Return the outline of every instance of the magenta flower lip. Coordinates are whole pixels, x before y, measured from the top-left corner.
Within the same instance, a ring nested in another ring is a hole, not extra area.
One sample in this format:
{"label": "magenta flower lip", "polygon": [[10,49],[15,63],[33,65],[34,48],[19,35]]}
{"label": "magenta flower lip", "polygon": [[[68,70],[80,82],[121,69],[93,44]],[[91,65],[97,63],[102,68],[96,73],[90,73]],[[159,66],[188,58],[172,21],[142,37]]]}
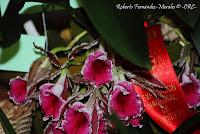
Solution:
{"label": "magenta flower lip", "polygon": [[26,103],[27,89],[27,81],[23,79],[19,76],[15,78],[10,80],[10,91],[7,93],[9,93],[9,97],[12,101],[13,100],[14,103],[19,105],[20,104]]}
{"label": "magenta flower lip", "polygon": [[84,79],[89,81],[97,87],[101,86],[102,85],[107,83],[108,82],[112,81],[113,77],[112,72],[112,61],[107,59],[107,54],[103,51],[99,50],[90,54],[87,58],[81,72],[83,76]]}
{"label": "magenta flower lip", "polygon": [[40,86],[39,91],[39,103],[41,107],[44,114],[44,120],[49,120],[47,119],[52,118],[54,122],[55,121],[59,120],[61,115],[62,110],[64,107],[66,103],[66,96],[68,88],[68,85],[66,79],[66,75],[60,77],[56,84],[50,83],[46,83]]}
{"label": "magenta flower lip", "polygon": [[92,131],[91,125],[91,121],[92,117],[91,118],[91,113],[85,106],[85,105],[80,102],[75,102],[64,114],[64,119],[62,124],[63,128],[66,133],[75,134],[90,134]]}
{"label": "magenta flower lip", "polygon": [[[131,121],[131,120],[141,116],[143,110],[143,106],[142,102],[136,92],[135,92],[131,83],[126,81],[120,81],[115,84],[113,89],[109,97],[109,105],[108,109],[110,114],[113,112],[116,113],[121,120],[126,121],[133,124],[132,125],[132,126],[136,127],[135,122]],[[137,126],[140,126],[140,124],[137,124]]]}
{"label": "magenta flower lip", "polygon": [[61,97],[55,96],[58,94],[54,94],[53,90],[52,90],[55,85],[51,83],[47,83],[45,84],[40,87],[39,102],[40,105],[44,114],[44,118],[42,119],[46,120],[50,118],[53,118],[54,121],[58,120],[60,117],[61,112],[63,107],[64,107],[65,102]]}

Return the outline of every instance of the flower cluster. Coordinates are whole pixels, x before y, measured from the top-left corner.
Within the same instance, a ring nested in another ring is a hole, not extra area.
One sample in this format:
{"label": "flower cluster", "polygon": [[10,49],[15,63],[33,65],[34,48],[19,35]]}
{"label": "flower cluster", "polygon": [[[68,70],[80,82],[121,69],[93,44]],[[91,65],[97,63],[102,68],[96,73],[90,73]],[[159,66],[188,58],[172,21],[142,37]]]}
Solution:
{"label": "flower cluster", "polygon": [[[67,67],[60,68],[60,75],[53,76],[44,78],[38,82],[32,85],[28,84],[28,80],[29,76],[23,78],[19,77],[14,78],[10,82],[10,86],[11,88],[9,92],[10,98],[17,104],[25,104],[30,102],[34,96],[37,96],[39,100],[39,106],[41,107],[43,114],[43,120],[49,122],[45,129],[43,133],[50,134],[48,133],[59,134],[67,133],[74,134],[85,134],[96,133],[100,134],[107,133],[115,127],[114,123],[108,118],[112,113],[116,114],[122,122],[126,125],[131,125],[134,127],[142,127],[140,120],[142,119],[143,107],[142,101],[138,95],[134,90],[133,83],[126,79],[114,78],[114,69],[115,67],[111,59],[110,61],[105,51],[100,50],[95,50],[88,55],[85,61],[81,71],[79,74],[73,75],[70,74]],[[57,76],[59,76],[58,80],[54,84],[53,82]]]}

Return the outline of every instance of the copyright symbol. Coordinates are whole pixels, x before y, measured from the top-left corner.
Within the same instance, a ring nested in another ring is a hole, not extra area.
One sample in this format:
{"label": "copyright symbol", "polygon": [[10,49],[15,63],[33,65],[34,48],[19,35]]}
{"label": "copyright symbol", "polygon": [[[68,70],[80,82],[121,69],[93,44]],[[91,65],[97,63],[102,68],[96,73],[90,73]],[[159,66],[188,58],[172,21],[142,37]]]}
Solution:
{"label": "copyright symbol", "polygon": [[180,8],[181,6],[181,4],[177,4],[176,7],[176,8]]}

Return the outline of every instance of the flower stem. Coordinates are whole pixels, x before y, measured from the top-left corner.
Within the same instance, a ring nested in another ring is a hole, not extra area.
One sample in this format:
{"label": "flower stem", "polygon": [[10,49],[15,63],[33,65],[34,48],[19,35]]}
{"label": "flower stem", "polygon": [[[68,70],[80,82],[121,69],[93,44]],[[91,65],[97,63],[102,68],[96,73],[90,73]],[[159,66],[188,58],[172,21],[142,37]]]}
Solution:
{"label": "flower stem", "polygon": [[75,45],[75,43],[78,41],[89,32],[86,31],[81,32],[79,35],[78,35],[65,47],[57,47],[50,51],[54,54],[58,52],[71,50],[70,49]]}

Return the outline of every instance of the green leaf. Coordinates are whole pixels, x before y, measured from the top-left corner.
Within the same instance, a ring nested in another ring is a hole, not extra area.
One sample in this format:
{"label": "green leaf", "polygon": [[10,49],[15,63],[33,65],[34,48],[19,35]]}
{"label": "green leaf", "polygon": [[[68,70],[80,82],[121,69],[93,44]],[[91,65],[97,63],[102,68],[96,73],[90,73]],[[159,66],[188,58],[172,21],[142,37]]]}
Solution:
{"label": "green leaf", "polygon": [[113,113],[110,117],[110,118],[116,126],[117,130],[118,128],[119,134],[139,134],[139,133],[136,128],[135,128],[131,126],[127,127],[123,124],[115,113]]}
{"label": "green leaf", "polygon": [[23,11],[20,11],[20,13],[27,14],[32,14],[42,12],[45,10],[46,12],[50,12],[62,10],[66,10],[65,9],[64,7],[57,6],[59,5],[52,4],[48,4],[44,3],[45,4],[40,3],[40,4],[32,6],[28,8]]}
{"label": "green leaf", "polygon": [[[195,29],[195,26],[200,16],[200,8],[198,7],[199,5],[199,1],[189,0],[184,0],[175,2],[174,0],[163,0],[167,5],[171,5],[173,2],[173,5],[177,6],[175,5],[180,4],[181,6],[181,8],[180,9],[172,10],[190,27],[190,28]],[[193,5],[197,7],[198,8],[192,9],[187,9],[191,6],[193,6]],[[189,5],[190,4],[192,5]]]}
{"label": "green leaf", "polygon": [[7,118],[5,114],[0,107],[0,119],[1,125],[2,125],[4,130],[6,134],[16,134],[12,126]]}
{"label": "green leaf", "polygon": [[33,119],[33,131],[32,129],[33,133],[38,134],[43,134],[44,126],[45,123],[44,122],[42,119],[43,116],[40,110],[38,108],[35,112],[34,110],[33,116],[34,114]]}
{"label": "green leaf", "polygon": [[119,129],[119,133],[122,134],[129,134],[128,130],[126,128],[119,119],[116,114],[112,114],[110,117],[110,118],[115,124],[117,129]]}
{"label": "green leaf", "polygon": [[[97,30],[100,34],[114,50],[124,58],[128,60],[132,63],[138,65],[138,66],[150,69],[150,64],[146,40],[146,35],[144,31],[143,22],[143,18],[142,11],[132,10],[120,10],[116,8],[116,4],[118,4],[118,0],[112,1],[114,0],[82,0],[81,2],[80,0],[80,5],[84,8],[90,19]],[[123,2],[119,2],[122,4],[123,6]]]}
{"label": "green leaf", "polygon": [[200,76],[200,67],[196,67],[195,66],[194,71],[195,77],[196,75],[199,80]]}
{"label": "green leaf", "polygon": [[180,42],[172,42],[172,44],[168,45],[167,48],[168,53],[172,62],[173,62],[177,61],[180,57],[180,52],[181,54],[182,46],[178,43]]}
{"label": "green leaf", "polygon": [[198,113],[196,114],[181,124],[173,133],[174,134],[180,134],[189,133],[193,130],[198,130],[200,122],[200,114]]}
{"label": "green leaf", "polygon": [[200,11],[196,10],[192,11],[194,10],[190,11],[192,10],[175,10],[176,14],[189,26],[191,27],[189,28],[195,29],[195,26],[198,20],[200,15]]}
{"label": "green leaf", "polygon": [[48,29],[50,30],[47,30],[48,43],[49,47],[50,50],[56,47],[63,46],[65,45],[65,43],[61,37],[60,36],[58,32],[54,30]]}
{"label": "green leaf", "polygon": [[[78,24],[73,21],[72,20],[70,24],[71,30],[71,34],[73,38],[77,36],[78,36],[78,34],[84,31],[84,29],[78,25]],[[88,33],[87,35],[81,38],[77,43],[81,43],[80,44],[83,42],[91,42],[91,38],[92,38]]]}
{"label": "green leaf", "polygon": [[84,29],[80,27],[73,21],[72,20],[70,24],[72,37],[76,37],[77,35],[83,31],[84,31]]}
{"label": "green leaf", "polygon": [[25,2],[18,2],[15,0],[10,0],[7,6],[7,8],[5,12],[3,17],[1,17],[0,22],[0,29],[1,35],[3,40],[1,40],[0,45],[1,46],[6,47],[12,44],[17,41],[20,37],[21,31],[20,21],[20,17],[18,13],[19,10],[23,7],[24,3]]}
{"label": "green leaf", "polygon": [[195,30],[191,35],[191,36],[196,48],[197,48],[198,53],[200,56],[200,21],[199,21],[196,26]]}
{"label": "green leaf", "polygon": [[70,42],[68,44],[65,48],[64,46],[57,47],[51,50],[52,53],[54,54],[58,52],[67,51],[71,49],[75,44],[76,43],[83,37],[87,34],[87,31],[84,31],[82,32],[78,35]]}

